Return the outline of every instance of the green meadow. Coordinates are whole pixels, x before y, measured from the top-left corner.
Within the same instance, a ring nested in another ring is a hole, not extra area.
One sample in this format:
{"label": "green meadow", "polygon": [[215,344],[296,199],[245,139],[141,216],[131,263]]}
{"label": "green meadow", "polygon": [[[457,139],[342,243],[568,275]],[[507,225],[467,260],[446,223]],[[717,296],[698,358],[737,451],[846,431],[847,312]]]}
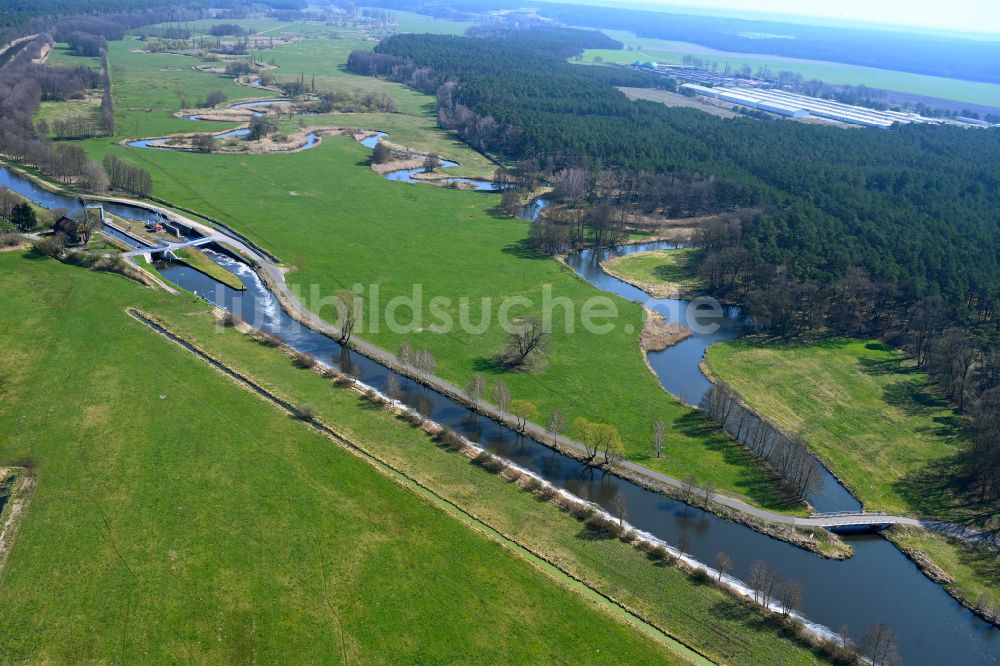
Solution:
{"label": "green meadow", "polygon": [[[422,324],[405,333],[394,332],[385,325],[357,331],[358,336],[393,353],[403,341],[429,349],[437,360],[437,375],[465,387],[476,373],[484,375],[488,383],[507,382],[514,396],[538,405],[542,424],[554,409],[563,410],[569,422],[579,416],[616,425],[624,437],[627,457],[681,478],[691,474],[723,490],[775,509],[799,510],[777,495],[766,473],[737,445],[716,433],[703,418],[668,395],[645,366],[637,339],[644,320],[640,306],[612,297],[618,315],[611,333],[590,333],[580,326],[581,310],[589,298],[602,295],[558,262],[534,254],[526,245],[529,224],[498,212],[499,196],[390,182],[368,168],[369,150],[347,137],[327,137],[317,148],[289,155],[190,154],[122,147],[114,139],[83,142],[95,159],[111,152],[150,171],[158,198],[221,220],[277,255],[291,270],[287,279],[307,296],[314,285],[321,296],[355,285],[377,286],[383,306],[396,296],[412,296],[415,284],[423,291]],[[575,325],[571,333],[557,327],[543,361],[532,372],[504,372],[492,361],[507,337],[496,322],[497,309],[506,298],[528,298],[540,310],[544,292],[571,301]],[[432,130],[430,108],[418,113],[371,117],[373,128],[429,138],[427,147],[460,147],[447,133]],[[488,304],[492,319],[481,333],[465,333],[457,326],[446,332],[431,331],[430,300],[437,296],[452,300],[446,312],[457,322],[459,302],[468,298],[470,323],[481,322],[481,304]],[[663,458],[652,457],[652,420],[663,418],[670,426]],[[161,94],[166,98],[187,94],[186,84],[207,75],[191,70]],[[466,147],[464,152],[441,151],[446,158],[475,165],[474,153]],[[352,114],[349,124],[331,115],[334,126],[364,126],[366,118]],[[337,70],[337,59],[331,56],[329,77],[365,80]],[[127,70],[120,83],[126,100],[137,84],[128,82]],[[127,58],[158,59],[160,55],[128,53]],[[332,310],[319,315],[333,318]]]}
{"label": "green meadow", "polygon": [[[496,542],[467,527],[305,425],[268,404],[124,313],[127,306],[140,306],[231,344],[248,340],[218,333],[206,305],[187,296],[171,297],[109,274],[100,274],[15,252],[0,255],[5,326],[0,331],[0,464],[29,465],[37,481],[0,584],[0,648],[5,660],[24,662],[278,663],[294,660],[329,663],[492,661],[496,662],[673,663],[679,659]],[[430,446],[423,434],[384,413],[360,409],[355,395],[325,386],[324,414],[380,441]]]}

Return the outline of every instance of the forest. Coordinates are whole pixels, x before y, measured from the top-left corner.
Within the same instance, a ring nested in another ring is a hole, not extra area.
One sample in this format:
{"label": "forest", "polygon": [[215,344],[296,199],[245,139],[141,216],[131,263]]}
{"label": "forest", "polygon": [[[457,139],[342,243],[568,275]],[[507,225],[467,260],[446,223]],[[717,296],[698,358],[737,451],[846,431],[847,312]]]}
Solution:
{"label": "forest", "polygon": [[[655,86],[652,80],[625,81],[635,72],[617,67],[587,67],[566,63],[568,55],[608,39],[603,34],[576,30],[536,28],[474,37],[399,35],[380,43],[374,55],[353,54],[348,66],[354,71],[385,76],[437,94],[441,125],[455,128],[472,146],[538,169],[539,174],[590,207],[581,218],[592,227],[591,238],[615,239],[617,234],[599,231],[665,193],[691,190],[663,189],[668,174],[690,183],[726,183],[701,209],[730,215],[701,230],[701,271],[714,294],[745,304],[758,329],[786,337],[831,330],[858,336],[879,336],[912,352],[963,410],[974,417],[977,441],[984,444],[960,464],[968,489],[983,501],[1000,502],[1000,438],[991,427],[991,408],[1000,401],[1000,356],[996,345],[1000,327],[1000,131],[917,125],[855,130],[746,118],[724,120],[699,111],[627,99],[614,85]],[[571,225],[555,243],[549,235],[542,244],[555,251],[575,236]],[[666,202],[662,210],[683,209],[683,202]],[[569,180],[580,181],[583,172],[583,187],[565,187]]]}

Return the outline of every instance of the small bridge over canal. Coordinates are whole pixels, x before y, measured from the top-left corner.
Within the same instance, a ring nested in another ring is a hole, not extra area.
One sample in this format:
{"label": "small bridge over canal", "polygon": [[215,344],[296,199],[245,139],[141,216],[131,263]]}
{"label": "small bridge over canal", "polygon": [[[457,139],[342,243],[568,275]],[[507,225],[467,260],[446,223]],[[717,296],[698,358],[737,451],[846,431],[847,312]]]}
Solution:
{"label": "small bridge over canal", "polygon": [[896,524],[919,526],[923,523],[919,520],[906,517],[889,515],[883,512],[842,512],[824,513],[808,518],[794,518],[794,525],[808,527],[820,527],[835,531],[839,529],[881,529]]}
{"label": "small bridge over canal", "polygon": [[206,245],[215,242],[215,238],[203,237],[182,242],[172,243],[163,243],[160,245],[136,249],[127,253],[130,256],[147,254],[156,255],[161,255],[188,247],[194,247]]}

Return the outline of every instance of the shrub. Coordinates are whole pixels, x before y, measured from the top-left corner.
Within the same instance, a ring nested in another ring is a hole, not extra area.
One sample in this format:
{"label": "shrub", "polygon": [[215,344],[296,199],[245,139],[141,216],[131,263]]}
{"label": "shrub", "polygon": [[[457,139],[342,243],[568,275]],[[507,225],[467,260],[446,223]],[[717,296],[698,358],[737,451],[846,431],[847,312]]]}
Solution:
{"label": "shrub", "polygon": [[540,497],[546,500],[550,500],[558,494],[557,490],[553,485],[543,484],[541,488],[538,492]]}
{"label": "shrub", "polygon": [[530,492],[536,492],[540,491],[543,487],[542,481],[536,477],[532,476],[527,476],[527,478],[523,485],[524,489]]}
{"label": "shrub", "polygon": [[350,387],[354,385],[354,379],[348,375],[342,374],[338,374],[333,381],[334,385],[340,388]]}
{"label": "shrub", "polygon": [[281,345],[280,339],[273,335],[263,330],[257,329],[251,335],[252,339],[261,344],[268,347],[275,348]]}
{"label": "shrub", "polygon": [[414,426],[420,426],[423,422],[423,418],[420,414],[413,411],[407,411],[404,413],[404,417],[407,421],[409,423]]}
{"label": "shrub", "polygon": [[224,326],[229,327],[236,327],[244,323],[243,319],[239,315],[226,311],[221,320]]}
{"label": "shrub", "polygon": [[666,546],[662,544],[656,544],[653,548],[650,554],[654,559],[665,562],[673,562],[675,558],[674,557]]}
{"label": "shrub", "polygon": [[316,359],[310,354],[302,352],[295,352],[293,359],[293,364],[300,369],[309,369],[315,367],[316,363]]}
{"label": "shrub", "polygon": [[297,411],[299,416],[302,420],[311,422],[315,420],[317,415],[316,409],[312,404],[305,403],[298,407]]}
{"label": "shrub", "polygon": [[701,568],[697,568],[692,571],[690,576],[692,580],[700,584],[704,584],[711,583],[713,579],[709,573],[705,570]]}
{"label": "shrub", "polygon": [[457,451],[462,449],[465,445],[463,438],[450,428],[444,428],[435,435],[436,440],[448,449]]}
{"label": "shrub", "polygon": [[33,246],[36,251],[46,256],[57,259],[62,255],[65,250],[65,237],[58,234],[47,236],[35,242]]}
{"label": "shrub", "polygon": [[13,247],[18,245],[23,242],[24,238],[19,234],[14,233],[2,232],[0,235],[0,247]]}
{"label": "shrub", "polygon": [[517,468],[508,466],[504,473],[505,478],[512,482],[516,482],[525,476],[524,472]]}
{"label": "shrub", "polygon": [[474,459],[475,463],[490,471],[495,473],[500,471],[505,467],[505,463],[500,459],[498,457],[487,451],[481,451]]}
{"label": "shrub", "polygon": [[617,536],[620,532],[619,523],[608,516],[595,511],[590,516],[585,519],[585,524],[593,530]]}
{"label": "shrub", "polygon": [[596,513],[596,509],[589,504],[577,502],[573,502],[567,509],[577,518],[585,521],[587,520]]}

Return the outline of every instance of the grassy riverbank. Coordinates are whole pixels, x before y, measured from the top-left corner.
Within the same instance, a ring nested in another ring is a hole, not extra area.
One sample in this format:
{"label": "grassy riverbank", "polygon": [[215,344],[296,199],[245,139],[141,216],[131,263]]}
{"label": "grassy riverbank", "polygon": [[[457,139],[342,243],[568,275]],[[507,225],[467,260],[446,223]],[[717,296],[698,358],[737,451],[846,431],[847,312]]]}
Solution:
{"label": "grassy riverbank", "polygon": [[1000,624],[1000,570],[997,566],[999,552],[995,550],[965,544],[955,539],[924,529],[897,526],[890,531],[889,538],[904,550],[911,553],[911,557],[918,553],[926,557],[951,580],[939,580],[952,595],[961,599],[964,604],[993,619],[994,623]]}
{"label": "grassy riverbank", "polygon": [[238,276],[226,270],[214,262],[200,250],[194,247],[187,247],[173,252],[180,261],[236,290],[244,290],[245,286]]}
{"label": "grassy riverbank", "polygon": [[665,298],[696,292],[703,286],[697,275],[697,251],[692,248],[681,248],[672,250],[657,250],[616,257],[607,260],[603,265],[608,272],[634,285],[656,297]]}
{"label": "grassy riverbank", "polygon": [[960,419],[926,376],[899,353],[879,342],[838,339],[817,340],[806,344],[788,344],[761,338],[749,338],[715,346],[707,352],[706,363],[713,374],[732,385],[749,405],[785,431],[801,435],[869,509],[910,514],[919,508],[912,502],[914,480],[932,464],[953,454],[961,439]]}
{"label": "grassy riverbank", "polygon": [[[0,584],[0,633],[5,657],[20,661],[283,661],[301,659],[371,662],[390,654],[402,661],[480,660],[660,663],[671,656],[501,547],[440,512],[292,418],[266,405],[181,349],[126,316],[124,307],[135,304],[199,326],[208,338],[214,326],[204,303],[146,290],[125,279],[13,254],[0,255],[0,306],[9,317],[0,333],[3,400],[0,404],[0,464],[29,465],[38,482]],[[393,430],[395,422],[375,418],[367,436]],[[356,421],[367,422],[370,415],[355,404],[343,409]],[[93,354],[98,347],[115,353]]]}

